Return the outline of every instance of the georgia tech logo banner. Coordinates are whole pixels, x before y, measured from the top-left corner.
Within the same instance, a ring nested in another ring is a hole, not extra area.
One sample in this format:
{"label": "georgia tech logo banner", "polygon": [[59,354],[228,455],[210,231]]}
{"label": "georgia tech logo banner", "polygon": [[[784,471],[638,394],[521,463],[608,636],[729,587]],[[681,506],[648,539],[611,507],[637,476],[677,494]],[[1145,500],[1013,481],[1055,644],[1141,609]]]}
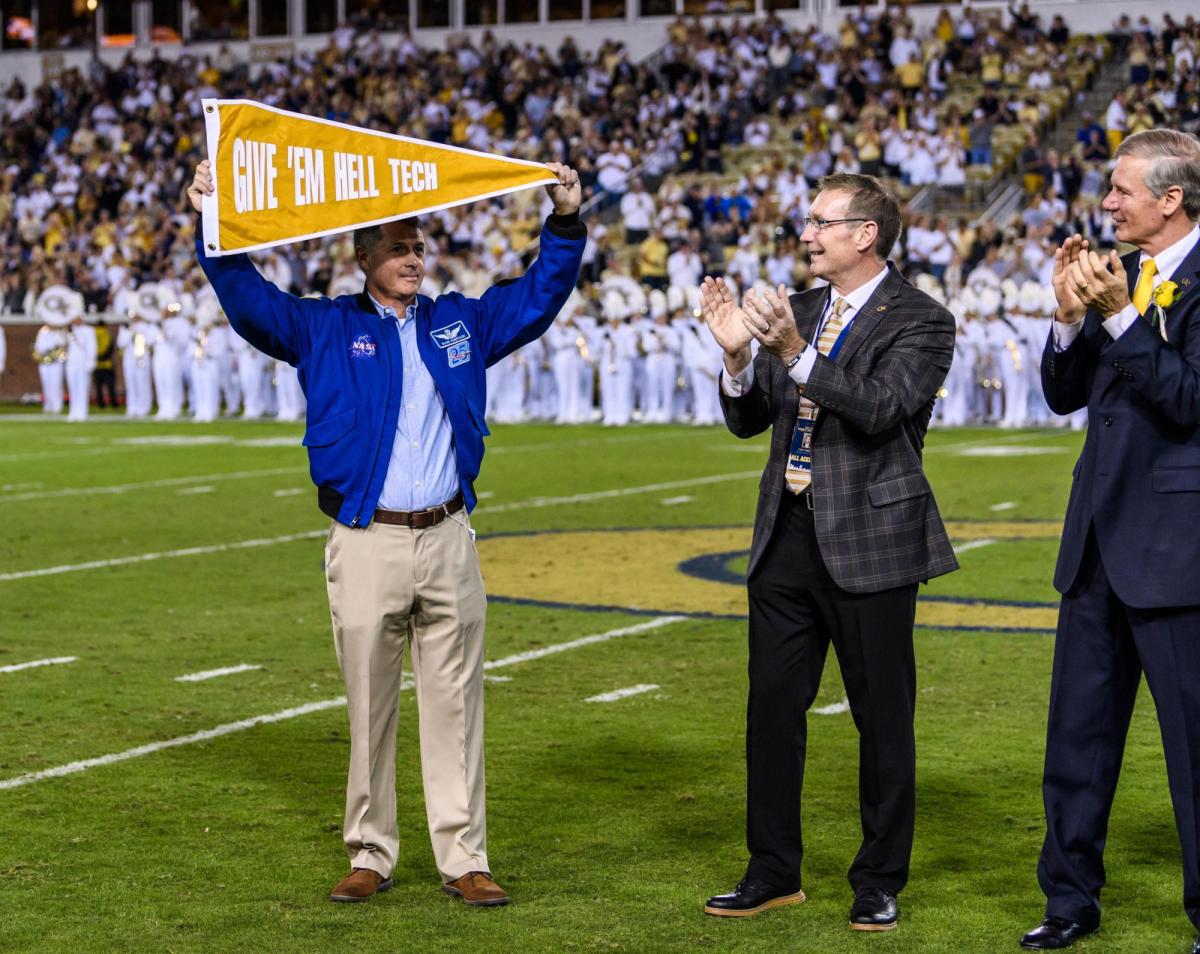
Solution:
{"label": "georgia tech logo banner", "polygon": [[215,194],[204,197],[202,213],[203,242],[208,256],[247,252],[426,213],[557,181],[543,164],[472,151],[310,117],[245,100],[202,100]]}

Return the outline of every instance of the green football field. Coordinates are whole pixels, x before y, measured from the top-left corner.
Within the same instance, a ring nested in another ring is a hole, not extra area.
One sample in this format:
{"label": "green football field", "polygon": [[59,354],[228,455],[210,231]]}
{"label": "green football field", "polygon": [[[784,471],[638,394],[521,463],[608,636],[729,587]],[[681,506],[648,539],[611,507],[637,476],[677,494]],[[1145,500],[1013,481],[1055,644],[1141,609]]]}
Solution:
{"label": "green football field", "polygon": [[[766,437],[742,443],[718,428],[497,426],[489,444],[474,523],[490,599],[486,701],[490,863],[514,904],[474,911],[441,894],[425,829],[412,692],[402,692],[398,790],[401,851],[394,890],[362,905],[331,905],[326,895],[348,868],[340,836],[348,736],[325,599],[321,552],[328,521],[317,511],[297,425],[232,421],[209,425],[136,423],[100,418],[81,425],[13,414],[0,419],[0,951],[806,951],[1008,951],[1043,912],[1035,871],[1042,830],[1040,780],[1056,600],[1050,583],[1061,518],[1081,435],[1054,431],[943,430],[931,433],[925,461],[963,568],[922,588],[918,614],[918,816],[914,861],[897,931],[881,936],[849,932],[846,870],[858,844],[857,741],[832,653],[811,724],[804,810],[806,903],[746,919],[714,919],[701,913],[706,896],[731,889],[744,871],[745,558]],[[1110,833],[1102,934],[1080,943],[1081,951],[1185,951],[1193,935],[1181,908],[1179,852],[1152,703],[1144,692],[1132,728]]]}

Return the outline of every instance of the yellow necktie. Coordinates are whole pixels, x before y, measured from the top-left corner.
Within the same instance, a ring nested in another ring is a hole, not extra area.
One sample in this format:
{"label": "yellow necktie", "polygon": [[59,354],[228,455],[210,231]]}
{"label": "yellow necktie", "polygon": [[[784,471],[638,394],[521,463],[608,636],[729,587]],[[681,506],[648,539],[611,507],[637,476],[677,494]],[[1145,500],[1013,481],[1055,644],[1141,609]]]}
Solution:
{"label": "yellow necktie", "polygon": [[[793,447],[785,473],[786,484],[792,493],[799,494],[811,484],[811,437],[819,407],[801,394],[798,411],[796,432],[793,438],[793,444],[807,436],[807,442],[798,447]],[[816,345],[819,353],[828,356],[841,332],[843,325],[843,313],[848,304],[845,298],[838,298],[833,304],[832,312],[821,331]]]}
{"label": "yellow necktie", "polygon": [[1148,258],[1141,264],[1141,271],[1132,296],[1132,303],[1141,315],[1145,315],[1150,303],[1154,286],[1154,280],[1157,270],[1157,266],[1153,258]]}

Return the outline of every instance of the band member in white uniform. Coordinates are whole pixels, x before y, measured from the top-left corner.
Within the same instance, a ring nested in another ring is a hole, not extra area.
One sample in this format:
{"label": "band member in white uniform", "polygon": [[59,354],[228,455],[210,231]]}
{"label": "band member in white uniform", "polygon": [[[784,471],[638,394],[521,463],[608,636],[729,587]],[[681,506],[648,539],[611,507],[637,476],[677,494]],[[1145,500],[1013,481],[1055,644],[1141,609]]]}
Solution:
{"label": "band member in white uniform", "polygon": [[69,328],[65,369],[69,398],[68,420],[83,421],[88,417],[92,379],[97,357],[98,344],[94,327],[84,321],[85,301],[78,292],[72,292],[70,312],[72,323]]}
{"label": "band member in white uniform", "polygon": [[230,329],[230,340],[235,359],[243,405],[243,419],[258,419],[264,415],[264,375],[263,371],[267,358]]}
{"label": "band member in white uniform", "polygon": [[[670,323],[666,307],[665,295],[661,291],[651,295],[651,306],[654,316],[652,322],[644,327],[641,337],[642,349],[645,353],[646,381],[646,396],[645,421],[655,423],[668,423],[674,419],[674,400],[679,373],[682,343],[678,332]],[[656,301],[660,295],[663,301]]]}
{"label": "band member in white uniform", "polygon": [[48,414],[61,414],[64,402],[64,380],[68,333],[67,328],[71,320],[71,297],[77,293],[62,285],[52,285],[44,290],[37,298],[33,308],[34,317],[43,323],[36,336],[33,347],[33,357],[38,366],[41,383],[44,412]]}
{"label": "band member in white uniform", "polygon": [[220,408],[220,356],[217,350],[228,345],[225,339],[212,333],[221,316],[220,306],[214,296],[203,296],[196,307],[194,333],[191,356],[192,406],[194,420],[198,422],[212,422],[218,417]]}
{"label": "band member in white uniform", "polygon": [[604,426],[619,426],[628,424],[632,416],[634,401],[634,363],[637,358],[637,336],[633,328],[626,323],[627,307],[618,292],[610,292],[606,297],[604,308],[607,324],[600,338],[599,358],[602,418]]}
{"label": "band member in white uniform", "polygon": [[122,352],[122,364],[125,392],[126,414],[132,418],[146,418],[150,413],[153,402],[153,390],[151,370],[151,356],[152,342],[158,335],[157,320],[162,310],[156,285],[147,285],[129,293],[125,299],[130,321],[118,331],[118,346]]}

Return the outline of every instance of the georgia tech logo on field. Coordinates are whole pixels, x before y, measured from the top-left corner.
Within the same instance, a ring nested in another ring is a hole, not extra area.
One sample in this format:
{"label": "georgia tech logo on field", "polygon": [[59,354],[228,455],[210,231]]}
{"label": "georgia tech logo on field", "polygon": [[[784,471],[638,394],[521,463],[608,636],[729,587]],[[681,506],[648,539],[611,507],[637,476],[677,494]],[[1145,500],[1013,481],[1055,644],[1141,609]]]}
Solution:
{"label": "georgia tech logo on field", "polygon": [[352,358],[363,359],[367,359],[375,357],[377,350],[377,345],[373,338],[368,334],[364,333],[355,338],[350,345],[350,353]]}
{"label": "georgia tech logo on field", "polygon": [[[478,549],[490,600],[598,611],[627,611],[635,613],[670,613],[699,618],[743,619],[748,615],[745,573],[752,532],[750,527],[681,527],[668,529],[571,530],[479,536]],[[932,594],[923,592],[918,599],[916,628],[935,631],[1048,634],[1056,628],[1057,602],[992,599],[961,595],[952,577]],[[963,522],[947,524],[955,542],[986,538],[998,543],[1055,541],[1061,530],[1059,522]],[[1046,575],[1052,571],[1053,559],[1047,556]]]}

